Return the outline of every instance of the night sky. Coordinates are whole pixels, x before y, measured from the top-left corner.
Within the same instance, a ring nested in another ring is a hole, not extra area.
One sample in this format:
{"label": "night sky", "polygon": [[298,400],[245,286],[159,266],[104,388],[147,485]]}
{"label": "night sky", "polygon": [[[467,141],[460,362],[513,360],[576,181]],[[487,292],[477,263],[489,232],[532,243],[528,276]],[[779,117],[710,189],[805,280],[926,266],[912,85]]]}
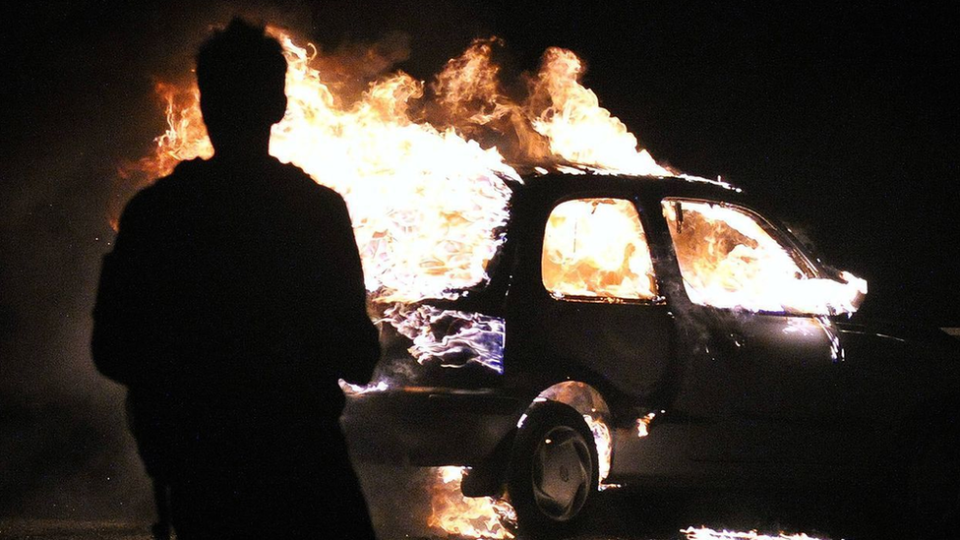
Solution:
{"label": "night sky", "polygon": [[116,178],[118,166],[143,156],[165,124],[152,89],[156,79],[187,75],[195,48],[209,25],[225,23],[234,13],[248,13],[288,27],[328,50],[408,36],[410,57],[395,66],[426,80],[476,37],[495,35],[505,39],[506,72],[534,71],[546,46],[570,47],[588,63],[585,84],[599,95],[601,104],[626,123],[656,159],[685,172],[728,180],[767,204],[816,243],[826,261],[868,279],[871,290],[862,313],[944,326],[960,326],[960,138],[960,99],[955,82],[960,66],[960,5],[947,2],[746,2],[640,1],[617,3],[499,2],[477,3],[426,0],[418,2],[245,2],[240,10],[210,1],[202,8],[183,2],[55,2],[2,8],[2,116],[0,125],[0,515],[91,516],[135,515],[142,480],[122,429],[121,390],[94,373],[89,356],[90,315],[101,256],[114,235],[105,216],[113,201],[131,195]]}

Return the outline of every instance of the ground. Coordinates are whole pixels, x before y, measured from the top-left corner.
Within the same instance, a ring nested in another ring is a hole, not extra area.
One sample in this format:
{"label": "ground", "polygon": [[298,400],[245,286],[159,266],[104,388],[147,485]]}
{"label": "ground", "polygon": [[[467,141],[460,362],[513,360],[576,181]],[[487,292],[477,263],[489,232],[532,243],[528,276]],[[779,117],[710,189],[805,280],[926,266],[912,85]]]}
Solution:
{"label": "ground", "polygon": [[[826,531],[839,514],[845,519],[862,523],[875,517],[850,512],[835,498],[781,494],[711,493],[686,498],[654,497],[626,490],[601,493],[580,533],[568,540],[685,540],[689,537],[680,531],[689,527],[708,527],[717,531],[729,530],[741,532],[742,536],[730,536],[702,534],[695,540],[741,540],[751,531],[756,530],[768,540],[780,540],[780,531],[793,535],[809,535],[810,539],[860,539],[876,540],[883,537],[872,532],[867,536],[834,535]],[[22,540],[150,540],[149,522],[19,520],[0,520],[0,539]],[[381,491],[371,497],[372,511],[381,540],[460,540],[461,537],[441,535],[424,527],[423,521],[425,497],[401,497]],[[909,536],[896,536],[900,540],[909,540]]]}

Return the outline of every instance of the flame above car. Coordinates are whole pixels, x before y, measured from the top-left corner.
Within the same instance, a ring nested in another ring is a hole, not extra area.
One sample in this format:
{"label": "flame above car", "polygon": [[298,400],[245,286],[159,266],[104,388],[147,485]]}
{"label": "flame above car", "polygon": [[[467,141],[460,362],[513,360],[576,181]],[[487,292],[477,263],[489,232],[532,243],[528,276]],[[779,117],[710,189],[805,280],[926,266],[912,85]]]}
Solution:
{"label": "flame above car", "polygon": [[[284,119],[273,128],[269,152],[280,160],[298,165],[318,182],[338,191],[348,203],[369,289],[378,302],[416,301],[425,298],[454,298],[458,291],[485,281],[485,267],[501,241],[498,231],[507,220],[510,195],[507,181],[521,181],[515,167],[531,164],[574,167],[634,174],[669,174],[644,151],[637,149],[637,141],[621,121],[600,106],[597,96],[579,82],[585,66],[571,51],[552,48],[545,53],[539,72],[532,78],[528,97],[520,103],[507,98],[500,89],[499,68],[492,60],[493,39],[475,41],[462,55],[449,61],[432,85],[432,97],[440,106],[431,123],[417,117],[414,105],[425,100],[425,84],[400,70],[373,81],[357,101],[349,103],[325,82],[323,73],[312,66],[318,53],[312,45],[300,46],[284,31],[269,29],[281,42],[289,65],[286,84],[289,105]],[[168,129],[158,139],[154,153],[140,163],[141,171],[150,179],[169,173],[179,161],[213,156],[199,107],[199,92],[194,84],[183,86],[161,83],[156,89],[166,102]],[[481,130],[494,134],[497,145],[484,147],[469,137]],[[520,142],[509,147],[509,163],[500,152],[507,140]]]}

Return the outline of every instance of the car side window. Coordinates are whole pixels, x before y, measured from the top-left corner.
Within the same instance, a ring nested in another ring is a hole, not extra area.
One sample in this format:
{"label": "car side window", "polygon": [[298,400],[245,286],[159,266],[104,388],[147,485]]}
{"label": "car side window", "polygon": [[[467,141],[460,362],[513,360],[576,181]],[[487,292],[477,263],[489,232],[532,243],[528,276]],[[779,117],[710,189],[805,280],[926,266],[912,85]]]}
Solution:
{"label": "car side window", "polygon": [[822,311],[818,306],[811,306],[804,297],[815,280],[808,280],[810,276],[792,256],[790,251],[768,232],[759,216],[738,207],[699,201],[669,199],[662,202],[663,212],[669,227],[685,288],[689,299],[698,304],[724,308],[738,308],[753,311],[790,312]]}
{"label": "car side window", "polygon": [[556,206],[550,215],[545,230],[542,257],[542,277],[544,286],[555,298],[576,297],[603,300],[655,300],[657,296],[656,283],[648,244],[635,205],[626,199],[590,198],[566,201]]}

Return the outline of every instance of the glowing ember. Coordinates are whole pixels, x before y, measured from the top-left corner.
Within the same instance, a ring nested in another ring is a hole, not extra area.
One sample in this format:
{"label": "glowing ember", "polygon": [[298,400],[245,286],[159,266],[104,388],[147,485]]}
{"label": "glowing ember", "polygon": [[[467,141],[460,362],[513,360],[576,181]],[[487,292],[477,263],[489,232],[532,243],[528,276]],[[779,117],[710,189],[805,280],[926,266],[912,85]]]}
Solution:
{"label": "glowing ember", "polygon": [[642,417],[637,419],[637,434],[640,439],[649,435],[649,426],[656,416],[656,413],[652,412]]}
{"label": "glowing ember", "polygon": [[515,537],[510,529],[515,529],[516,517],[514,510],[506,500],[489,497],[468,498],[463,496],[460,487],[465,469],[460,467],[442,467],[438,471],[432,492],[431,506],[432,512],[427,524],[448,534],[476,538],[507,539]]}
{"label": "glowing ember", "polygon": [[680,531],[681,533],[685,534],[688,540],[821,540],[820,538],[809,536],[803,533],[789,535],[782,532],[775,536],[760,534],[756,531],[744,532],[726,531],[728,530],[717,531],[707,528],[695,528],[691,527]]}

